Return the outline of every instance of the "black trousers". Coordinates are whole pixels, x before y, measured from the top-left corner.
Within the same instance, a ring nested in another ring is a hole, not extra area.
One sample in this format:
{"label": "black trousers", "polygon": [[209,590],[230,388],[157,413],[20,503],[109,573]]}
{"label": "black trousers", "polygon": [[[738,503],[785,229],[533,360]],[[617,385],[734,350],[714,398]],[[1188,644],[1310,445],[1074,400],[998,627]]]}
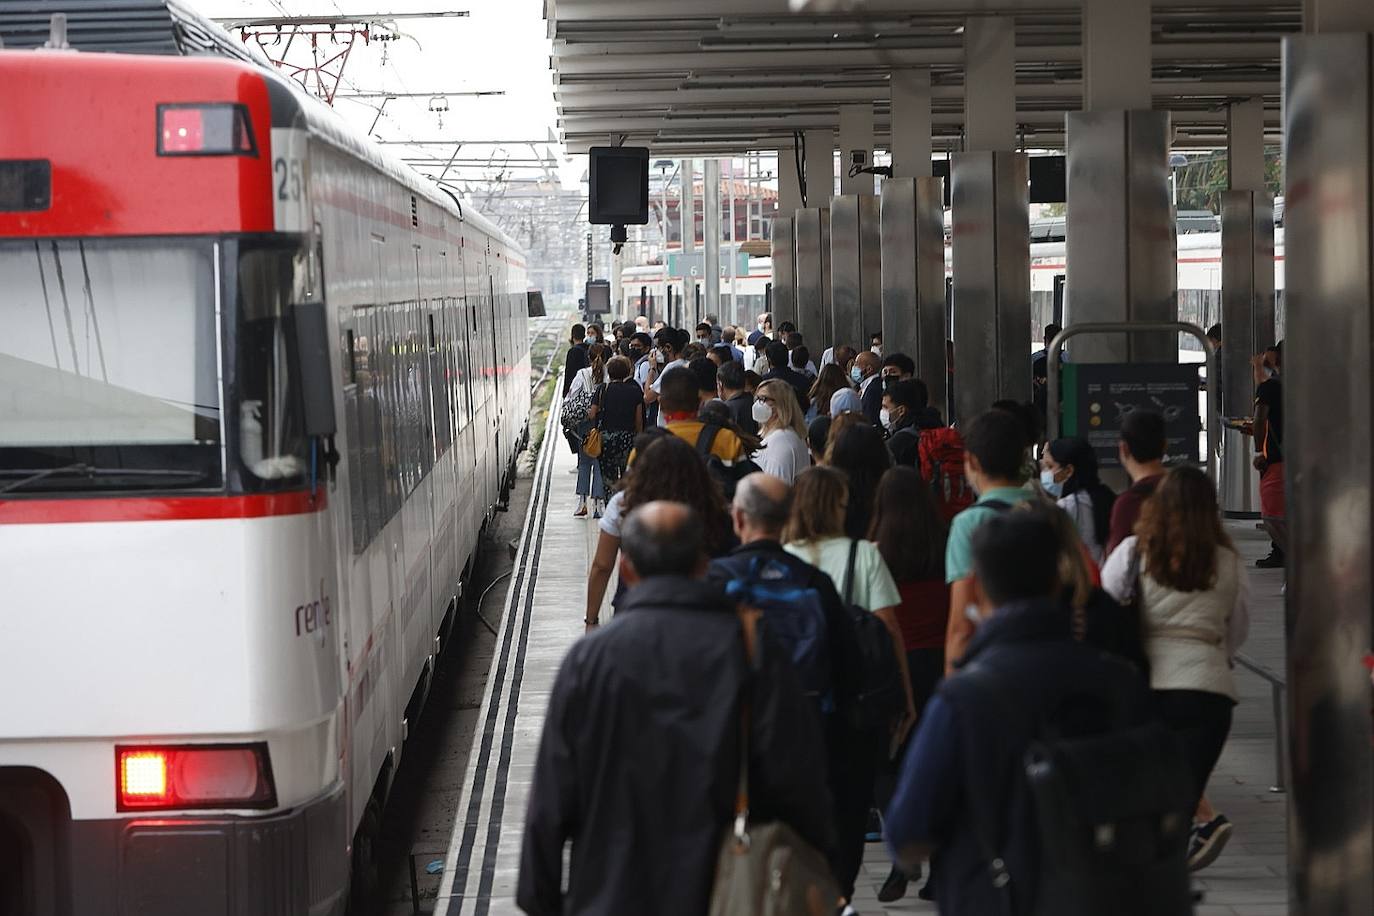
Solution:
{"label": "black trousers", "polygon": [[860,730],[835,721],[829,731],[829,780],[833,802],[836,847],[830,863],[841,894],[847,899],[853,897],[855,882],[864,857],[868,815],[871,805],[879,739],[876,730]]}
{"label": "black trousers", "polygon": [[1196,787],[1196,801],[1200,801],[1205,792],[1207,783],[1225,744],[1231,726],[1234,703],[1229,697],[1211,692],[1188,690],[1155,690],[1153,694],[1153,708],[1159,721],[1179,735],[1183,742]]}
{"label": "black trousers", "polygon": [[[906,654],[915,707],[919,717],[944,674],[944,648],[908,650]],[[889,744],[886,736],[881,736],[877,751],[878,757],[874,787],[874,804],[881,811],[886,811],[900,776],[903,760],[919,726],[919,718],[917,726],[913,728],[895,755],[888,756]]]}

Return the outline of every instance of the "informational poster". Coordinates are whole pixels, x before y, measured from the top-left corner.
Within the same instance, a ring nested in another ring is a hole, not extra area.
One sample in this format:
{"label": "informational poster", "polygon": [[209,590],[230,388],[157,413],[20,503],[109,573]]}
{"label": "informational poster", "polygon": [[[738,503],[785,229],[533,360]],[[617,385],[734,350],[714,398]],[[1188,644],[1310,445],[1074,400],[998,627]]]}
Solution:
{"label": "informational poster", "polygon": [[1198,364],[1071,364],[1064,365],[1063,431],[1066,436],[1081,436],[1092,444],[1102,467],[1119,467],[1118,446],[1122,421],[1133,410],[1152,410],[1161,414],[1165,422],[1168,459],[1201,463],[1199,436],[1201,428],[1199,409],[1200,376]]}

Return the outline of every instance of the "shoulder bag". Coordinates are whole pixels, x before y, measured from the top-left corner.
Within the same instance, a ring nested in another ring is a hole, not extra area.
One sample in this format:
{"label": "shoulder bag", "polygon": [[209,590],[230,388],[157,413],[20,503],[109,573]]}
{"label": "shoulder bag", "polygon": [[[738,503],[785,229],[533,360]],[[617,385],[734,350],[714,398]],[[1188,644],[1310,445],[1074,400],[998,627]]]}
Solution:
{"label": "shoulder bag", "polygon": [[604,383],[599,388],[597,399],[597,415],[595,419],[595,425],[588,430],[583,440],[582,451],[588,458],[599,458],[603,450],[603,445],[601,433],[601,426],[603,419],[603,408],[606,387]]}
{"label": "shoulder bag", "polygon": [[[840,895],[826,858],[783,822],[751,823],[749,807],[749,704],[744,700],[740,711],[739,770],[735,816],[720,845],[708,916],[833,916]],[[754,671],[759,611],[739,611],[750,677]]]}

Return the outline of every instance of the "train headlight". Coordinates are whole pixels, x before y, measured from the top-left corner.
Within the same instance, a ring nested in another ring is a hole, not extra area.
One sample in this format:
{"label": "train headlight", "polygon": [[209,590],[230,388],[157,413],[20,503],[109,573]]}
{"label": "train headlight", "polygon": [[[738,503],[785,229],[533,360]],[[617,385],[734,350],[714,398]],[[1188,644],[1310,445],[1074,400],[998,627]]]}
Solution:
{"label": "train headlight", "polygon": [[116,746],[117,780],[117,809],[121,811],[222,808],[270,808],[277,804],[266,744],[258,743],[241,745]]}

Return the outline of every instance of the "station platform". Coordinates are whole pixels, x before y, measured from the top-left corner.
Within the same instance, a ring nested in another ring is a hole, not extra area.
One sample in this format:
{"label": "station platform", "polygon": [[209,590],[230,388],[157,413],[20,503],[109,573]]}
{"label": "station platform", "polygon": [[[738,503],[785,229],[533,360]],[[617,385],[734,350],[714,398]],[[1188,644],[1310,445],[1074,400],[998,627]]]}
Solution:
{"label": "station platform", "polygon": [[[583,595],[598,531],[595,520],[574,518],[575,460],[554,425],[544,437],[491,670],[483,700],[434,912],[443,916],[504,916],[521,912],[514,903],[526,802],[548,697],[563,654],[583,633]],[[1197,916],[1277,916],[1288,913],[1285,872],[1286,795],[1269,791],[1275,782],[1274,729],[1270,684],[1249,670],[1238,668],[1241,699],[1231,735],[1209,789],[1210,799],[1236,825],[1230,844],[1217,862],[1197,876],[1206,896]],[[1252,568],[1252,632],[1244,651],[1251,659],[1277,673],[1283,670],[1282,574]],[[854,903],[859,913],[936,913],[935,904],[917,900],[915,883],[904,900],[889,905],[877,902],[877,894],[890,865],[883,844],[871,843]],[[1268,540],[1249,522],[1231,522],[1228,529],[1249,563],[1268,549]]]}

